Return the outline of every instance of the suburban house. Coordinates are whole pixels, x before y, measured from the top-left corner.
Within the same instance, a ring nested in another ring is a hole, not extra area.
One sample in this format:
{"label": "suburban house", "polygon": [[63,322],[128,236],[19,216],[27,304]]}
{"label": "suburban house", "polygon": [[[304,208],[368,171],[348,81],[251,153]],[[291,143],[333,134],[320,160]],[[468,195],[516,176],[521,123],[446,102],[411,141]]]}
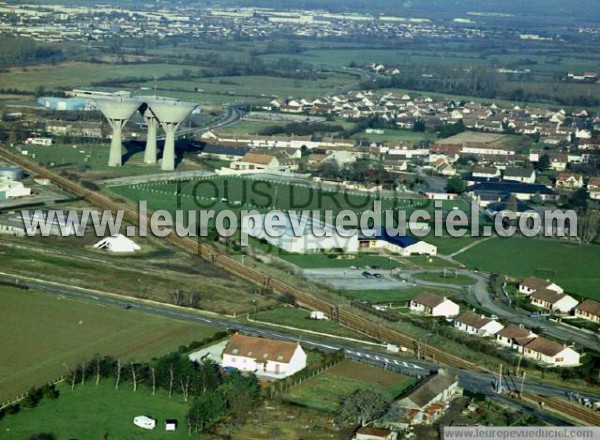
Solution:
{"label": "suburban house", "polygon": [[238,170],[279,170],[280,166],[279,160],[273,155],[263,154],[248,152],[238,161],[233,164],[233,169]]}
{"label": "suburban house", "polygon": [[414,425],[432,424],[442,415],[449,405],[452,400],[462,394],[462,390],[459,386],[458,377],[448,372],[444,369],[439,369],[437,374],[432,375],[425,379],[412,391],[407,395],[392,404],[391,414],[398,413],[401,419],[394,423],[403,428]]}
{"label": "suburban house", "polygon": [[254,372],[257,376],[278,379],[290,376],[306,367],[307,356],[300,344],[289,342],[235,334],[231,338],[225,347],[222,357],[222,366],[236,369],[242,371]]}
{"label": "suburban house", "polygon": [[571,348],[550,340],[546,339],[542,337],[538,337],[529,342],[519,351],[523,353],[524,357],[540,363],[556,367],[575,366],[580,364],[580,354]]}
{"label": "suburban house", "polygon": [[472,175],[473,177],[488,178],[495,178],[500,176],[500,171],[498,168],[494,167],[484,167],[478,166],[473,168]]}
{"label": "suburban house", "polygon": [[600,324],[600,302],[595,301],[590,299],[586,299],[580,304],[575,308],[575,316],[581,318],[589,320]]}
{"label": "suburban house", "polygon": [[580,174],[562,172],[558,174],[556,181],[556,187],[559,188],[575,189],[582,188],[584,184],[582,175]]}
{"label": "suburban house", "polygon": [[403,256],[418,255],[424,255],[435,256],[437,253],[437,247],[425,242],[409,236],[390,236],[383,230],[371,237],[363,235],[359,235],[359,250],[363,251],[368,250],[385,250],[389,252]]}
{"label": "suburban house", "polygon": [[496,334],[496,341],[499,345],[510,348],[517,348],[526,344],[538,336],[530,330],[523,327],[512,324],[511,323]]}
{"label": "suburban house", "polygon": [[589,193],[589,197],[594,200],[600,200],[600,177],[593,177],[588,180],[587,188]]}
{"label": "suburban house", "polygon": [[494,335],[504,328],[504,325],[495,320],[473,312],[468,311],[461,314],[454,321],[454,327],[471,335],[486,336]]}
{"label": "suburban house", "polygon": [[352,440],[397,440],[397,433],[393,431],[386,429],[371,427],[364,426],[359,428],[355,433]]}
{"label": "suburban house", "polygon": [[504,171],[503,180],[508,181],[515,181],[515,182],[532,184],[535,183],[536,176],[536,172],[532,169],[514,168],[508,168]]}
{"label": "suburban house", "polygon": [[451,317],[459,314],[459,305],[450,300],[445,297],[441,297],[432,293],[424,292],[412,298],[410,302],[410,311],[417,312],[428,314],[427,315],[436,317],[438,316]]}
{"label": "suburban house", "polygon": [[555,311],[563,313],[567,313],[569,312],[578,305],[578,301],[569,295],[564,293],[558,293],[552,290],[541,289],[530,295],[531,303],[534,306],[550,311]]}
{"label": "suburban house", "polygon": [[554,283],[550,281],[534,277],[530,277],[523,280],[519,285],[519,292],[526,295],[530,295],[539,290],[545,289],[554,291],[557,293],[563,293],[564,291],[561,287]]}

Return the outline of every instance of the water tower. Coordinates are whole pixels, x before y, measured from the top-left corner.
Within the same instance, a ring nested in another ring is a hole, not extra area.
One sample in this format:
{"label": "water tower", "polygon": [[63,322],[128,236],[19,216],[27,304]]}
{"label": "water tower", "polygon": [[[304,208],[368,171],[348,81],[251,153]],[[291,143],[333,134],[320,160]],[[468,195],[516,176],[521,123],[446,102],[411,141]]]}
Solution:
{"label": "water tower", "polygon": [[122,129],[133,114],[137,111],[141,104],[141,102],[137,100],[129,98],[116,98],[112,99],[98,99],[96,102],[101,111],[108,121],[113,131],[112,136],[109,159],[108,165],[114,167],[122,165]]}
{"label": "water tower", "polygon": [[157,161],[157,130],[160,122],[146,103],[139,109],[147,125],[147,136],[144,157],[144,162],[147,164],[155,164]]}
{"label": "water tower", "polygon": [[166,135],[161,167],[162,170],[171,171],[175,169],[175,133],[181,124],[194,110],[199,105],[192,103],[176,101],[169,99],[155,99],[147,101],[148,105],[153,113],[159,120],[164,130]]}

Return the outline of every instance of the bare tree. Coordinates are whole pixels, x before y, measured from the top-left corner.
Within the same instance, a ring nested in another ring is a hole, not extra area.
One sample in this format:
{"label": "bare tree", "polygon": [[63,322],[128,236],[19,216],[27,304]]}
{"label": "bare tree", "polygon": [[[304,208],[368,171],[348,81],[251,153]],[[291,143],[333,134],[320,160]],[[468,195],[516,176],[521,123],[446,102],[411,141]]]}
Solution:
{"label": "bare tree", "polygon": [[189,307],[193,308],[197,308],[199,307],[200,299],[200,295],[198,291],[194,290],[192,290],[189,295]]}
{"label": "bare tree", "polygon": [[152,385],[152,394],[154,397],[156,390],[156,380],[155,367],[151,367],[151,371]]}
{"label": "bare tree", "polygon": [[97,387],[100,381],[100,356],[98,355],[97,354],[95,358],[96,366],[96,385]]}
{"label": "bare tree", "polygon": [[171,292],[171,299],[173,304],[180,306],[184,304],[185,300],[185,293],[184,291],[180,289],[176,289]]}
{"label": "bare tree", "polygon": [[74,390],[75,385],[77,377],[77,369],[76,367],[72,370],[71,375],[71,389]]}
{"label": "bare tree", "polygon": [[132,375],[133,385],[133,391],[136,392],[137,390],[137,377],[135,367],[135,365],[133,361],[132,360],[130,364],[131,366]]}
{"label": "bare tree", "polygon": [[185,384],[183,380],[184,379],[180,379],[180,382],[183,395],[184,399],[184,403],[188,401],[189,392],[190,380],[190,376],[188,375],[186,379]]}
{"label": "bare tree", "polygon": [[121,362],[120,357],[117,361],[117,375],[116,384],[115,388],[118,389],[121,377]]}
{"label": "bare tree", "polygon": [[174,382],[174,365],[172,364],[170,364],[169,369],[169,374],[170,378],[169,385],[169,397],[173,396],[172,395],[173,388]]}
{"label": "bare tree", "polygon": [[86,362],[84,361],[82,361],[81,366],[82,377],[81,378],[81,386],[84,386],[85,382],[86,372]]}

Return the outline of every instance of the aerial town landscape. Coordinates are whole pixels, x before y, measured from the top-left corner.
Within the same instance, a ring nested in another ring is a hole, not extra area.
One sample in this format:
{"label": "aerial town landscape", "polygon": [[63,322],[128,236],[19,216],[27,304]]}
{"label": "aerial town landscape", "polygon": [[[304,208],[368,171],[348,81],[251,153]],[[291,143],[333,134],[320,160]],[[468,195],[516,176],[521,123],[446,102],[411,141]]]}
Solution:
{"label": "aerial town landscape", "polygon": [[254,1],[6,0],[0,2],[0,328],[0,439],[30,440],[195,439],[396,439],[501,438],[510,431],[522,438],[600,438],[600,9],[594,2],[449,0],[292,2]]}

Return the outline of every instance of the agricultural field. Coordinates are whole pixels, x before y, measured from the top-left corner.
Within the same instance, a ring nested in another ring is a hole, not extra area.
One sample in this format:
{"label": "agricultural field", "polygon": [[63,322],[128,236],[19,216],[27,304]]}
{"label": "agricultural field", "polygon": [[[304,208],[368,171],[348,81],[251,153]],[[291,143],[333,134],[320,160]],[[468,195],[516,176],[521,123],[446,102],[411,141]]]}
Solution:
{"label": "agricultural field", "polygon": [[0,355],[2,374],[0,378],[0,400],[3,401],[64,374],[66,370],[72,368],[80,361],[91,358],[96,354],[107,355],[129,359],[147,360],[176,349],[181,345],[204,339],[214,333],[213,329],[203,325],[177,321],[135,311],[93,304],[33,291],[0,286],[0,308],[3,312],[0,328],[4,341]]}
{"label": "agricultural field", "polygon": [[[185,419],[189,406],[178,394],[169,399],[167,391],[158,390],[153,397],[151,389],[143,385],[133,392],[129,383],[123,383],[117,391],[113,380],[103,380],[96,386],[95,381],[90,380],[83,386],[78,385],[72,390],[70,385],[63,383],[58,386],[60,397],[56,400],[44,399],[35,409],[22,409],[17,415],[9,415],[0,421],[0,439],[25,439],[40,433],[52,433],[59,439],[149,439],[190,439]],[[157,428],[152,431],[145,430],[133,425],[133,418],[140,415],[150,416],[157,420]],[[166,418],[179,420],[178,431],[165,434],[164,423]]]}
{"label": "agricultural field", "polygon": [[[287,391],[284,395],[284,399],[289,402],[308,407],[332,412],[336,410],[341,399],[346,395],[360,389],[372,389],[388,393],[391,398],[398,397],[417,380],[392,372],[386,371],[377,367],[346,360],[318,375]],[[327,390],[326,394],[323,390]]]}
{"label": "agricultural field", "polygon": [[580,245],[563,242],[557,240],[516,237],[507,238],[495,237],[482,244],[474,247],[456,256],[456,259],[473,269],[504,274],[518,280],[531,276],[551,279],[579,299],[583,296],[595,299],[600,299],[600,274],[596,262],[600,261],[600,246],[592,245]]}

